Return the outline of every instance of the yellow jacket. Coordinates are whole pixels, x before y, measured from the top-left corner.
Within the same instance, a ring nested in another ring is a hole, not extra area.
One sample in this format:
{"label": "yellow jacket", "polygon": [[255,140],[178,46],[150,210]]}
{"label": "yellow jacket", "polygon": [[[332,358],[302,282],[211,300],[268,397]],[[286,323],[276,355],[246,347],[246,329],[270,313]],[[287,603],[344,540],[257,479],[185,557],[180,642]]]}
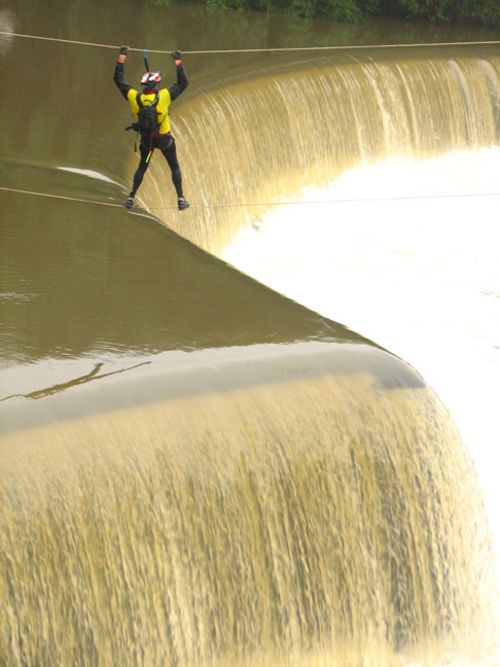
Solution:
{"label": "yellow jacket", "polygon": [[[168,88],[164,88],[159,91],[159,99],[156,107],[158,120],[159,134],[167,134],[170,130],[169,108],[171,101],[171,96]],[[127,93],[127,98],[132,112],[138,119],[139,107],[137,103],[137,97],[138,91],[132,88],[130,88]],[[157,93],[152,92],[147,94],[141,93],[140,98],[143,105],[147,106],[154,102]]]}

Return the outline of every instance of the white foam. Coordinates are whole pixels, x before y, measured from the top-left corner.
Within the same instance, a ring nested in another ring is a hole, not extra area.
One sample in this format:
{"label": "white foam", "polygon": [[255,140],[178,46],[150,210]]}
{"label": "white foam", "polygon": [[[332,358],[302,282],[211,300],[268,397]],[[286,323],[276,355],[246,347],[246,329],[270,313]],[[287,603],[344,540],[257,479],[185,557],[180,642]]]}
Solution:
{"label": "white foam", "polygon": [[119,185],[119,183],[102,174],[98,172],[93,170],[83,169],[71,167],[58,166],[57,169],[81,175],[98,180],[117,185]]}

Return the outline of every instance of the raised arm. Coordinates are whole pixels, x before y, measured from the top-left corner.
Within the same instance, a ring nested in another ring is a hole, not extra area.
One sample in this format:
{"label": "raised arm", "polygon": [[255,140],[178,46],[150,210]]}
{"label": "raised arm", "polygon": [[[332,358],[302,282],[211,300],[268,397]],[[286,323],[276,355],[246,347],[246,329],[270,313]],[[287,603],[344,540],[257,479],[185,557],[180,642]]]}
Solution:
{"label": "raised arm", "polygon": [[127,98],[127,93],[132,87],[124,78],[124,65],[129,49],[128,45],[120,47],[118,60],[115,66],[114,74],[113,79],[115,83],[126,100]]}
{"label": "raised arm", "polygon": [[176,66],[176,71],[177,79],[175,83],[168,87],[169,93],[170,91],[171,100],[173,100],[181,94],[187,87],[189,83],[188,77],[184,67],[182,63],[181,56],[181,52],[177,50],[172,52],[172,57]]}

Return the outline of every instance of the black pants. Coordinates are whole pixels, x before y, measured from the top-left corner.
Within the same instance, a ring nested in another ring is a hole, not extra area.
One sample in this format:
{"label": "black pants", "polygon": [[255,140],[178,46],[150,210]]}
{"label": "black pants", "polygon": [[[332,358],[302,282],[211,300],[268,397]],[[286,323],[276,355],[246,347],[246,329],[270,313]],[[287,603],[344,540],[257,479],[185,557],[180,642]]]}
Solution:
{"label": "black pants", "polygon": [[[151,153],[156,147],[160,150],[166,159],[171,170],[172,180],[178,197],[183,197],[182,184],[182,177],[177,157],[175,141],[172,135],[169,133],[154,138],[151,147]],[[144,175],[148,168],[151,159],[149,141],[146,146],[141,137],[140,148],[140,162],[133,178],[133,184],[130,196],[134,197],[143,179]]]}

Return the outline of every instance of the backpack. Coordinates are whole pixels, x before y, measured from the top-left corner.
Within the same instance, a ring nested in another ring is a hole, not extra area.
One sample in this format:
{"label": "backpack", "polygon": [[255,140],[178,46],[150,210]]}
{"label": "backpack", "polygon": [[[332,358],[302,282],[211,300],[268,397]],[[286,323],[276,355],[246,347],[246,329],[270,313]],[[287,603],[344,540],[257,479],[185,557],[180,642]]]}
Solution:
{"label": "backpack", "polygon": [[155,98],[150,105],[144,105],[141,100],[141,93],[137,92],[136,100],[139,107],[138,118],[138,131],[140,132],[142,140],[146,143],[151,143],[153,137],[158,136],[159,129],[156,106],[159,100],[159,94],[157,90]]}

